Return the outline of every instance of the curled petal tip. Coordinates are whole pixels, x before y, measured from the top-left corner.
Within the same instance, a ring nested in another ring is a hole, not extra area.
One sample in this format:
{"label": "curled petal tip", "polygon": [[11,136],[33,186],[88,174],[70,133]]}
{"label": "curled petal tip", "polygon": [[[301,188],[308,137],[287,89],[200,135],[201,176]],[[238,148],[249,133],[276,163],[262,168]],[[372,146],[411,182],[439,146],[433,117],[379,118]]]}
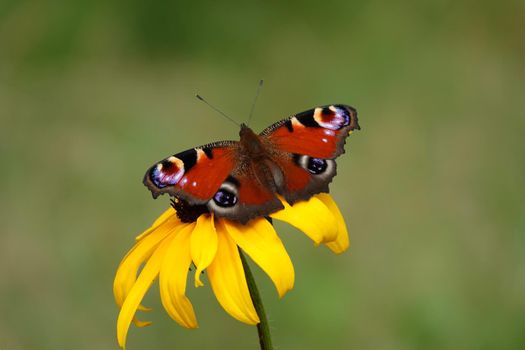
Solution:
{"label": "curled petal tip", "polygon": [[278,294],[279,298],[280,299],[284,298],[287,293],[293,289],[293,287],[286,290],[280,291],[279,292]]}
{"label": "curled petal tip", "polygon": [[150,321],[141,321],[137,319],[134,319],[133,322],[134,323],[136,327],[141,328],[146,327],[151,325],[153,323]]}
{"label": "curled petal tip", "polygon": [[326,246],[335,254],[341,254],[347,250],[350,246],[350,242],[347,227],[344,218],[337,205],[331,196],[327,194],[320,194],[316,196],[329,208],[332,213],[335,219],[337,227],[337,235],[333,241],[326,242]]}
{"label": "curled petal tip", "polygon": [[140,304],[137,308],[137,310],[144,312],[149,312],[153,310],[152,308],[141,305]]}
{"label": "curled petal tip", "polygon": [[203,282],[200,279],[200,272],[197,272],[199,273],[195,275],[195,279],[194,284],[195,288],[202,287],[204,286]]}

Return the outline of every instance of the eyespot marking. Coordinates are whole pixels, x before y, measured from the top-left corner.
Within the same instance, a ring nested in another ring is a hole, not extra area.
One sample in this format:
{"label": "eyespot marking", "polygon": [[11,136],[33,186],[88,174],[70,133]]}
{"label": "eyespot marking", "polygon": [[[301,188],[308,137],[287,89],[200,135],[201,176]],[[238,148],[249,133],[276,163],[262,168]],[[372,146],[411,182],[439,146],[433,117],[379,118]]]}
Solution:
{"label": "eyespot marking", "polygon": [[314,158],[310,157],[308,161],[307,168],[308,171],[313,174],[320,174],[326,171],[328,165],[326,160],[318,158]]}
{"label": "eyespot marking", "polygon": [[304,155],[300,155],[294,154],[293,159],[295,163],[313,175],[328,175],[332,173],[335,169],[334,168],[335,163],[334,160],[328,159],[324,159],[311,157]]}
{"label": "eyespot marking", "polygon": [[212,211],[219,213],[223,213],[227,212],[231,210],[237,205],[239,201],[238,192],[238,188],[239,184],[238,180],[230,176],[221,185],[213,197],[208,203],[208,208]]}
{"label": "eyespot marking", "polygon": [[320,108],[316,108],[314,114],[313,118],[321,127],[326,128],[332,130],[338,130],[350,124],[350,116],[347,110],[343,108],[331,105],[333,106]]}
{"label": "eyespot marking", "polygon": [[224,189],[219,189],[216,193],[213,198],[213,200],[215,204],[221,207],[225,207],[225,208],[234,206],[237,202],[238,200],[235,194],[232,192],[228,190],[223,188]]}
{"label": "eyespot marking", "polygon": [[159,188],[163,188],[168,186],[172,186],[178,183],[184,174],[185,170],[184,164],[182,160],[174,156],[170,156],[151,168],[149,176],[151,181]]}

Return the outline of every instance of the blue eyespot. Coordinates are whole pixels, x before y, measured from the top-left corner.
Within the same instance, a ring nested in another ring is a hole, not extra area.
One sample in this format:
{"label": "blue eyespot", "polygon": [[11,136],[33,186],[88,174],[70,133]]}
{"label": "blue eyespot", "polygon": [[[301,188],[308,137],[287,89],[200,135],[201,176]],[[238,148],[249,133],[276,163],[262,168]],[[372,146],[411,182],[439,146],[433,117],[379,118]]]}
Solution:
{"label": "blue eyespot", "polygon": [[223,188],[222,188],[214,195],[213,200],[219,207],[223,207],[225,208],[234,206],[237,202],[238,200],[236,195],[232,192]]}
{"label": "blue eyespot", "polygon": [[309,158],[308,160],[307,169],[310,173],[315,174],[320,174],[326,171],[327,167],[327,161],[323,159],[317,158]]}

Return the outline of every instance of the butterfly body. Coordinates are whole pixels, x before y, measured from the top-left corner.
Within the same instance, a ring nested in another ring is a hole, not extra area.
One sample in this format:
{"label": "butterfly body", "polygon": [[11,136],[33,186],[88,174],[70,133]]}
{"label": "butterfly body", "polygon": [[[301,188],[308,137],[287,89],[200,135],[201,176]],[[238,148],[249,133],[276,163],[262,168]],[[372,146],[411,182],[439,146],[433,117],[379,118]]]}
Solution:
{"label": "butterfly body", "polygon": [[146,172],[144,183],[151,191],[155,199],[159,194],[167,193],[176,198],[176,203],[185,203],[185,208],[198,207],[211,212],[218,216],[245,223],[255,217],[266,216],[283,208],[279,195],[291,204],[300,200],[305,200],[320,192],[328,192],[328,185],[336,173],[335,158],[344,152],[344,141],[351,131],[359,128],[356,111],[352,107],[344,105],[330,105],[316,108],[290,117],[272,125],[259,134],[243,124],[239,133],[240,141],[221,141],[194,148],[171,156],[155,164]]}

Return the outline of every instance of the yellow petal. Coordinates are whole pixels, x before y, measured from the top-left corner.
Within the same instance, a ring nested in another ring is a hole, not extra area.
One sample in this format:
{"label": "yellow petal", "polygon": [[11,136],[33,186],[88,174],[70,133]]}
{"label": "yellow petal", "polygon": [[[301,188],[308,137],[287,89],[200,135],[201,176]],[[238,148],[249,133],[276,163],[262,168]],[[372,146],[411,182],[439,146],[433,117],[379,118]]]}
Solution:
{"label": "yellow petal", "polygon": [[315,196],[322,201],[328,208],[332,213],[337,221],[338,229],[338,233],[336,238],[334,241],[326,243],[326,246],[335,253],[339,254],[343,252],[349,248],[350,242],[346,224],[344,219],[337,205],[331,196],[327,194],[323,193]]}
{"label": "yellow petal", "polygon": [[236,244],[221,227],[217,232],[218,242],[218,249],[214,260],[207,270],[210,283],[217,299],[226,312],[236,319],[242,322],[253,325],[260,322],[250,296],[242,264]]}
{"label": "yellow petal", "polygon": [[334,216],[326,205],[314,196],[307,201],[296,202],[292,207],[286,201],[282,200],[284,209],[270,215],[271,217],[288,223],[302,231],[313,240],[316,245],[323,243],[334,241],[337,237],[338,231],[337,223]]}
{"label": "yellow petal", "polygon": [[190,247],[190,237],[195,225],[191,223],[179,231],[169,245],[160,270],[159,281],[161,300],[164,307],[170,316],[178,323],[182,326],[188,328],[197,328],[197,323],[194,311],[191,303],[185,294],[188,270],[191,262]]}
{"label": "yellow petal", "polygon": [[213,214],[211,215],[202,215],[197,219],[196,226],[191,235],[191,257],[196,267],[195,276],[195,287],[204,286],[200,279],[201,272],[209,266],[214,259],[217,249],[217,235],[215,230]]}
{"label": "yellow petal", "polygon": [[146,236],[159,226],[165,222],[169,219],[175,220],[179,220],[174,209],[174,208],[171,207],[168,209],[156,219],[152,225],[152,226],[142,233],[135,238],[138,241],[145,237]]}
{"label": "yellow petal", "polygon": [[273,282],[277,290],[280,297],[293,288],[294,282],[294,269],[289,256],[285,248],[273,227],[266,219],[261,218],[250,221],[246,226],[241,224],[226,220],[218,220],[217,230],[224,230],[232,237],[236,244],[242,248],[268,275]]}
{"label": "yellow petal", "polygon": [[164,240],[152,255],[145,265],[135,283],[129,292],[123,304],[118,317],[117,324],[117,339],[120,347],[125,348],[126,339],[130,324],[141,301],[154,280],[157,276],[168,245],[170,242],[172,237],[167,238],[169,239]]}
{"label": "yellow petal", "polygon": [[[135,318],[132,320],[136,327],[141,328],[148,326],[152,324],[152,322],[148,321],[141,321]],[[136,309],[139,310],[139,308]]]}
{"label": "yellow petal", "polygon": [[158,226],[146,236],[135,244],[135,245],[122,260],[117,270],[114,281],[113,290],[116,303],[120,307],[123,303],[126,297],[136,280],[137,272],[144,261],[149,258],[160,242],[169,235],[175,232],[182,227],[180,221],[170,221]]}

